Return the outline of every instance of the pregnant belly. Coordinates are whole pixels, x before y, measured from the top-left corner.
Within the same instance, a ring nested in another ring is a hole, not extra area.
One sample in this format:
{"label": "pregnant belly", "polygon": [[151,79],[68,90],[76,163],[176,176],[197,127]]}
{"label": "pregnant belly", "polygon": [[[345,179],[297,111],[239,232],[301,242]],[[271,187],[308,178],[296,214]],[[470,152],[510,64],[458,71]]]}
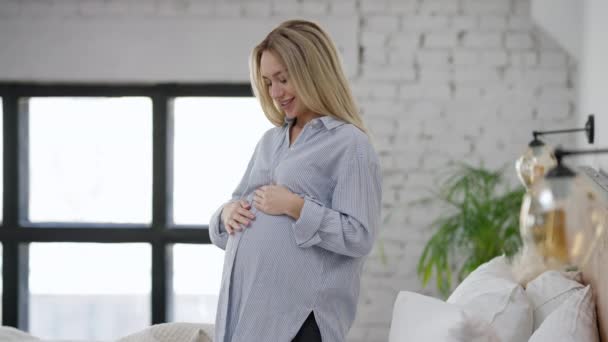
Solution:
{"label": "pregnant belly", "polygon": [[314,303],[315,297],[323,267],[323,251],[316,247],[301,248],[296,243],[292,225],[295,221],[291,217],[284,215],[269,215],[253,208],[256,217],[244,231],[238,233],[238,242],[233,244],[229,243],[230,248],[234,248],[233,278],[238,280],[238,285],[233,290],[248,301],[260,303],[270,310],[279,313],[294,310],[289,306],[284,305],[294,296],[303,299],[309,307]]}
{"label": "pregnant belly", "polygon": [[296,243],[292,225],[296,220],[286,215],[269,215],[253,207],[252,211],[256,217],[240,234],[239,242],[232,248],[236,248],[235,255],[235,271],[255,277],[270,276],[277,273],[288,274],[301,267],[310,268],[308,267],[320,268],[321,256],[316,248],[301,248]]}
{"label": "pregnant belly", "polygon": [[240,239],[238,246],[237,258],[247,258],[249,262],[257,258],[261,262],[267,261],[268,257],[274,258],[281,253],[296,253],[298,248],[295,243],[292,227],[294,220],[286,215],[269,215],[255,209],[253,211],[256,216],[251,222],[250,226],[245,228]]}

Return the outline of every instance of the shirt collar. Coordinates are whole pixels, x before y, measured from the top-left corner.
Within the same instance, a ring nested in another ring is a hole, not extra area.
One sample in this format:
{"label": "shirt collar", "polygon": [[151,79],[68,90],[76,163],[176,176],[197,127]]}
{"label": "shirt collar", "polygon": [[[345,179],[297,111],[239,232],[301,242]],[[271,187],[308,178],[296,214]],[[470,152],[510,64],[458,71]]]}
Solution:
{"label": "shirt collar", "polygon": [[[345,122],[329,115],[325,115],[321,117],[313,120],[318,120],[322,122],[326,128],[327,130],[331,130],[344,124],[345,124]],[[288,118],[286,115],[284,118],[284,124],[288,126],[290,126],[295,120],[295,118]]]}
{"label": "shirt collar", "polygon": [[343,121],[328,115],[326,115],[322,117],[321,116],[320,120],[325,126],[328,130],[331,130],[344,124],[346,123]]}
{"label": "shirt collar", "polygon": [[289,118],[286,116],[284,116],[284,125],[290,126],[295,120],[295,118]]}

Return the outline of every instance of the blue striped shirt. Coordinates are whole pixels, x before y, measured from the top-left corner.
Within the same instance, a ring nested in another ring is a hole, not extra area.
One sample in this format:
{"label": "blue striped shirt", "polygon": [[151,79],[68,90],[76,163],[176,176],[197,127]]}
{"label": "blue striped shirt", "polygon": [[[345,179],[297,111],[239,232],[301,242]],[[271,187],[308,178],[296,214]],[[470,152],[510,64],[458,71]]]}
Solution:
{"label": "blue striped shirt", "polygon": [[256,217],[249,227],[232,235],[227,234],[221,220],[221,206],[210,220],[209,231],[212,243],[226,251],[215,328],[215,341],[234,342],[246,341],[287,342],[292,340],[311,311],[313,311],[324,342],[343,341],[355,317],[363,261],[373,246],[379,221],[381,206],[381,170],[378,158],[367,136],[353,125],[328,116],[309,120],[293,144],[289,146],[289,132],[294,120],[285,120],[285,125],[268,130],[258,143],[244,175],[232,196],[232,200],[245,199],[252,204],[253,192],[259,187],[274,183],[284,186],[305,199],[298,221],[286,215],[268,215],[251,206]]}

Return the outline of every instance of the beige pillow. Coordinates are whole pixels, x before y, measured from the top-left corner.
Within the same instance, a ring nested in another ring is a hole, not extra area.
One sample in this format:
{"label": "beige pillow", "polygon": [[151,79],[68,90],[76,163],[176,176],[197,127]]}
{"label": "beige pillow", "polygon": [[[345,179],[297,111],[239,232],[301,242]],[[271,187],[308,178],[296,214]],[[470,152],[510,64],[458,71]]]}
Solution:
{"label": "beige pillow", "polygon": [[389,335],[389,342],[427,342],[496,342],[500,341],[492,327],[487,322],[469,316],[460,307],[445,302],[439,299],[408,291],[401,291],[395,301]]}
{"label": "beige pillow", "polygon": [[213,330],[213,325],[206,324],[186,323],[166,323],[154,325],[141,331],[119,339],[118,342],[172,342],[176,341],[185,342],[212,342]]}
{"label": "beige pillow", "polygon": [[574,293],[561,303],[558,308],[551,312],[534,333],[529,340],[529,342],[600,342],[597,321],[597,317],[595,309],[595,304],[590,286],[585,286],[587,287],[574,289]]}
{"label": "beige pillow", "polygon": [[584,287],[582,284],[569,278],[565,275],[557,271],[547,271],[528,283],[526,290],[526,294],[533,304],[534,330],[538,329],[544,320],[564,302],[578,290]]}
{"label": "beige pillow", "polygon": [[515,280],[505,256],[499,256],[480,266],[464,279],[447,300],[446,302],[459,306],[471,316],[487,321],[494,329],[501,340],[505,342],[527,342],[533,331],[533,314],[531,304],[523,288]]}
{"label": "beige pillow", "polygon": [[7,326],[0,326],[0,341],[6,342],[11,341],[17,341],[21,342],[30,341],[40,341],[40,339],[20,330],[13,327]]}

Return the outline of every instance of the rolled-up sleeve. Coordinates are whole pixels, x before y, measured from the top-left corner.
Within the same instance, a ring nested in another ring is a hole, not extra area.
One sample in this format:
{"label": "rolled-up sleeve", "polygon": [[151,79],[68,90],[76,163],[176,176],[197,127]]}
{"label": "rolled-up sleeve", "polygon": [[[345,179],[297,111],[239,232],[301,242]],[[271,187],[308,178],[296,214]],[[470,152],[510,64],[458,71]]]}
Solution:
{"label": "rolled-up sleeve", "polygon": [[371,147],[363,150],[368,152],[362,153],[356,152],[352,158],[339,169],[335,187],[332,195],[331,208],[324,206],[321,202],[307,196],[304,197],[304,204],[299,219],[292,225],[297,245],[303,248],[317,246],[339,254],[354,257],[366,256],[371,250],[375,239],[380,217],[382,193],[382,180],[381,169]]}
{"label": "rolled-up sleeve", "polygon": [[209,234],[211,242],[220,248],[225,250],[228,238],[228,234],[221,219],[221,214],[223,210],[223,206],[230,202],[227,202],[220,206],[212,216],[209,223]]}

